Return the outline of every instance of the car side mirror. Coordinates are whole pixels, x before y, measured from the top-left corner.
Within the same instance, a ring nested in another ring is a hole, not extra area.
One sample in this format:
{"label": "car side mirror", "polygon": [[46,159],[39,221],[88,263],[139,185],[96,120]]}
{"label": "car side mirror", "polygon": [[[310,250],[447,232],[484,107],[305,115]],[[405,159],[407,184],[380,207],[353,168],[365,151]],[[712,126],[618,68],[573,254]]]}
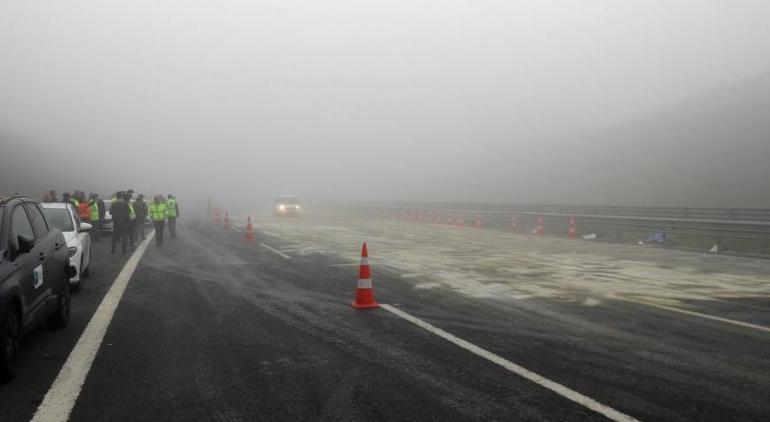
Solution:
{"label": "car side mirror", "polygon": [[93,226],[91,224],[82,222],[84,223],[80,223],[78,232],[87,232],[91,231]]}
{"label": "car side mirror", "polygon": [[17,236],[18,244],[18,248],[16,251],[16,255],[20,255],[23,254],[28,253],[32,250],[35,241],[34,237],[27,235],[21,235]]}

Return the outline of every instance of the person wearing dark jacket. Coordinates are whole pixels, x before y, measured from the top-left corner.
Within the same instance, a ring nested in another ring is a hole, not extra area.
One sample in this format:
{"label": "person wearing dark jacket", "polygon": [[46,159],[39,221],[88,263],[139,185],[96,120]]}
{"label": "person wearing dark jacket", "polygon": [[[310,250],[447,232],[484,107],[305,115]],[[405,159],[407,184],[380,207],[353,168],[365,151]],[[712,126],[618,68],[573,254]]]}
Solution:
{"label": "person wearing dark jacket", "polygon": [[133,205],[136,215],[135,226],[139,231],[141,235],[141,240],[145,240],[144,226],[148,213],[148,207],[147,203],[144,199],[143,194],[139,194],[136,200]]}
{"label": "person wearing dark jacket", "polygon": [[130,222],[130,218],[128,202],[125,199],[125,192],[118,192],[116,200],[113,201],[110,208],[113,222],[112,253],[116,253],[116,243],[120,240],[122,244],[122,253],[125,255],[128,238],[128,230]]}
{"label": "person wearing dark jacket", "polygon": [[100,230],[104,223],[104,222],[106,214],[106,210],[104,201],[101,196],[97,194],[97,203],[99,210],[99,214]]}

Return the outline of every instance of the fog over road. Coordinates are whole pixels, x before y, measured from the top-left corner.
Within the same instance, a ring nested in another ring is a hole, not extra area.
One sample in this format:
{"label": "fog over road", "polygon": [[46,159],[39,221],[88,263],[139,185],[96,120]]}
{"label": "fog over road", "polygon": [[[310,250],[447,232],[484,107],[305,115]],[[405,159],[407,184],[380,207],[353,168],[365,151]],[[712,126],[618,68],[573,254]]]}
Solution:
{"label": "fog over road", "polygon": [[[0,387],[0,422],[201,420],[205,421],[298,420],[770,421],[770,259],[770,238],[770,2],[763,0],[530,1],[418,0],[183,0],[2,0],[0,14],[0,378],[13,376],[18,348],[20,375]],[[67,311],[66,271],[39,263],[52,258],[84,265],[93,226],[105,228],[82,289],[72,296],[72,325],[61,331],[34,329],[52,310]],[[179,227],[179,237],[158,245],[148,240],[126,255],[110,254],[109,243],[144,222],[140,195],[148,200],[146,225]],[[363,242],[368,242],[378,309],[354,309],[349,302],[370,281],[358,275]],[[58,221],[66,241],[36,208],[38,200],[64,202],[73,192],[71,218]],[[213,222],[212,210],[227,212],[231,228]],[[248,216],[254,220],[254,241],[243,239]],[[396,209],[404,217],[381,218]]]}
{"label": "fog over road", "polygon": [[[159,247],[151,244],[133,274],[73,410],[72,420],[252,420],[256,419],[289,420],[600,420],[601,416],[581,405],[508,371],[382,309],[358,311],[348,306],[354,292],[358,249],[362,240],[369,241],[377,299],[421,320],[629,416],[642,420],[762,420],[770,411],[762,395],[770,384],[769,335],[770,307],[767,276],[759,260],[617,246],[462,228],[401,222],[379,223],[336,215],[312,213],[300,219],[258,218],[255,242],[244,242],[242,220],[234,215],[235,228],[227,230],[202,217],[190,218],[180,229],[180,237]],[[35,337],[27,346],[26,368],[40,360],[53,363],[34,377],[26,376],[0,388],[3,420],[26,420],[32,415],[73,341]],[[105,290],[124,259],[98,254],[106,260],[73,303]],[[694,312],[688,315],[649,305],[662,305]],[[60,350],[53,360],[42,350]],[[710,260],[697,275],[693,266]],[[734,323],[749,322],[760,329]]]}

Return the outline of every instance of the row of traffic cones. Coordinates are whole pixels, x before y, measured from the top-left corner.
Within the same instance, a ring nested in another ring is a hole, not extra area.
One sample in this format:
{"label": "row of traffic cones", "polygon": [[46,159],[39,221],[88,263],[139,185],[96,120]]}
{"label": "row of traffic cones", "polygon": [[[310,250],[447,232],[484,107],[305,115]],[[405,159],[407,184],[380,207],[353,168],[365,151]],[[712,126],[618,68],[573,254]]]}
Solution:
{"label": "row of traffic cones", "polygon": [[[398,213],[396,212],[385,211],[382,215],[386,218],[393,220],[402,220],[424,222],[439,224],[452,225],[461,227],[465,227],[465,218],[461,216],[445,213],[437,213],[418,211],[410,211]],[[535,227],[531,233],[540,236],[545,236],[545,220],[543,216],[537,216]],[[576,239],[577,234],[575,217],[570,217],[567,235],[569,239]],[[519,229],[519,225],[515,214],[511,219],[510,227],[512,232],[516,233]],[[484,224],[481,215],[476,215],[474,227],[478,229],[484,228]]]}
{"label": "row of traffic cones", "polygon": [[[222,220],[221,214],[221,210],[217,208],[213,211],[214,217],[214,223],[219,224],[223,223],[223,226],[226,230],[231,228],[230,222],[229,215],[228,211],[224,211],[224,220]],[[254,239],[253,227],[250,216],[247,216],[247,220],[246,229],[244,235],[244,240],[249,241],[253,241]]]}
{"label": "row of traffic cones", "polygon": [[[374,291],[371,276],[371,268],[369,262],[367,245],[364,241],[361,252],[361,261],[359,267],[357,285],[354,301],[350,303],[353,308],[360,309],[376,308],[380,305],[374,300]],[[228,211],[224,211],[224,219],[222,219],[222,211],[218,208],[213,210],[213,217],[215,225],[223,223],[225,229],[230,229],[230,223]],[[244,240],[253,242],[254,238],[253,228],[250,216],[247,216],[247,221],[244,236]]]}

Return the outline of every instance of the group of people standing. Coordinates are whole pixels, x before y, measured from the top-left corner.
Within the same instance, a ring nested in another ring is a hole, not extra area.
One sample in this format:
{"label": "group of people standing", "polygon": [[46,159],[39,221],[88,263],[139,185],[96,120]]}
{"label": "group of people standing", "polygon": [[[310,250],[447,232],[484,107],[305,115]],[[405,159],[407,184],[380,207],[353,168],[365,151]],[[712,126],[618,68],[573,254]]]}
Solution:
{"label": "group of people standing", "polygon": [[168,221],[169,232],[172,239],[176,237],[176,221],[180,214],[178,202],[171,193],[165,198],[161,195],[156,195],[149,207],[149,214],[153,222],[155,233],[156,244],[159,246],[163,244],[165,222]]}
{"label": "group of people standing", "polygon": [[[76,190],[72,193],[66,192],[62,195],[62,202],[72,203],[81,221],[90,223],[92,227],[91,236],[94,241],[98,241],[102,227],[102,223],[105,219],[106,212],[105,203],[97,193],[90,193],[87,198],[83,191]],[[43,202],[59,202],[56,191],[51,190],[43,198]]]}
{"label": "group of people standing", "polygon": [[[180,214],[178,202],[173,194],[164,195],[155,195],[151,203],[146,202],[143,194],[139,194],[134,201],[133,197],[134,191],[130,189],[125,191],[118,191],[112,196],[109,208],[113,225],[112,245],[111,253],[116,253],[116,247],[120,242],[122,253],[126,253],[128,244],[133,250],[138,236],[145,240],[144,226],[148,216],[154,224],[156,243],[159,247],[163,243],[165,226],[167,220],[171,239],[176,238],[176,220]],[[91,193],[86,201],[85,192],[75,190],[73,194],[63,193],[62,202],[72,203],[81,220],[89,222],[92,226],[91,235],[95,241],[99,241],[99,234],[103,227],[107,210],[104,202],[98,194]],[[47,202],[58,202],[56,192],[52,190],[42,199]]]}
{"label": "group of people standing", "polygon": [[148,204],[143,194],[139,194],[136,199],[132,201],[133,190],[117,192],[111,203],[110,210],[114,226],[112,244],[112,253],[115,253],[117,242],[121,243],[123,254],[129,242],[133,250],[137,233],[141,236],[141,240],[145,240],[144,225],[149,215],[155,229],[156,245],[161,246],[163,242],[166,219],[168,221],[171,238],[176,238],[176,220],[180,214],[178,203],[174,195],[170,194],[166,197],[162,195],[155,195],[152,202]]}

